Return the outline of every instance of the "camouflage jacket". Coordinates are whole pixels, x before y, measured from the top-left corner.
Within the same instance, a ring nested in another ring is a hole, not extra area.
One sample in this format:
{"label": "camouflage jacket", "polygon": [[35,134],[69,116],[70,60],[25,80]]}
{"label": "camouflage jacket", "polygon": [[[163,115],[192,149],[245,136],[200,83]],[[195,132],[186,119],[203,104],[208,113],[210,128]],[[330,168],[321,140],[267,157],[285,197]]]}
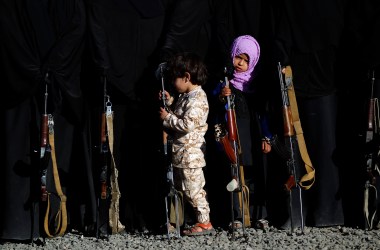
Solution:
{"label": "camouflage jacket", "polygon": [[174,167],[183,168],[197,168],[204,167],[206,164],[204,156],[206,145],[204,137],[208,127],[207,123],[206,123],[209,111],[209,107],[206,94],[200,85],[195,88],[195,89],[188,93],[181,94],[175,104],[171,105],[172,110],[165,118],[163,122],[164,127],[170,129],[173,140],[172,153],[173,153],[172,162]]}

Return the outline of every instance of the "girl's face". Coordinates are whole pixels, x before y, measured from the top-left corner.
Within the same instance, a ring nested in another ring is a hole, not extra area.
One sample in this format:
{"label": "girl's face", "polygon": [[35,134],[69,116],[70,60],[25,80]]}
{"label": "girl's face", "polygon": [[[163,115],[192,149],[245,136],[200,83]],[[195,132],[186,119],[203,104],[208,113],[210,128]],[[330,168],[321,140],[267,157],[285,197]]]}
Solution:
{"label": "girl's face", "polygon": [[244,72],[248,70],[248,67],[249,59],[247,54],[243,53],[243,54],[238,55],[234,57],[233,62],[234,68],[237,73]]}

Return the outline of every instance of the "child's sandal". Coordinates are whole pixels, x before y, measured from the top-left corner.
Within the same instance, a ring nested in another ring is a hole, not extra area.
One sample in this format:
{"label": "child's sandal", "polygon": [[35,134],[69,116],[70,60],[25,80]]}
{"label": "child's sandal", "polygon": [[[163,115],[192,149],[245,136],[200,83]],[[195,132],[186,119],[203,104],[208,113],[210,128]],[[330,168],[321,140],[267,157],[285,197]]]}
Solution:
{"label": "child's sandal", "polygon": [[183,231],[183,234],[187,236],[205,235],[213,234],[215,231],[210,222],[205,224],[203,223],[196,223],[195,225],[188,229]]}

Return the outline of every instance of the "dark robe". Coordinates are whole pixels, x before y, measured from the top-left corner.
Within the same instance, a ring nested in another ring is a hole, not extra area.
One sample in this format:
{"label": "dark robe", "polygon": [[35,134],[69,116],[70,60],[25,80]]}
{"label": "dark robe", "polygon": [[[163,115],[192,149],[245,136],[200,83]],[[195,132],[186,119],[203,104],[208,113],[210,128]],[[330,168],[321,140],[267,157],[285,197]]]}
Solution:
{"label": "dark robe", "polygon": [[[93,79],[95,86],[88,86],[87,91],[93,91],[96,95],[87,95],[92,99],[91,103],[94,109],[101,107],[103,98],[103,85],[100,81],[101,76],[107,76],[107,92],[110,97],[114,114],[114,153],[116,165],[119,170],[119,182],[121,194],[120,203],[120,210],[121,222],[125,224],[128,231],[141,230],[154,227],[165,220],[165,215],[159,212],[164,210],[162,191],[165,178],[164,168],[160,162],[160,150],[162,143],[162,133],[158,113],[159,106],[157,95],[161,85],[160,79],[155,78],[154,72],[160,62],[166,61],[174,53],[187,51],[196,52],[202,56],[207,48],[207,22],[209,15],[207,1],[195,4],[193,0],[183,0],[179,1],[167,0],[124,1],[116,0],[106,2],[94,0],[87,3],[89,26],[91,63],[89,63],[87,76]],[[94,111],[93,128],[98,127],[99,109]],[[156,210],[152,212],[151,204],[163,204]],[[166,82],[168,90],[171,82]],[[94,145],[98,144],[95,139]]]}
{"label": "dark robe", "polygon": [[[156,172],[160,169],[156,166],[158,155],[156,145],[152,144],[158,126],[152,126],[157,123],[155,95],[157,95],[157,89],[152,68],[158,65],[152,65],[154,51],[157,45],[162,30],[164,19],[164,8],[160,0],[132,1],[124,1],[118,0],[106,1],[88,0],[87,5],[89,36],[88,59],[86,63],[84,77],[88,83],[85,88],[87,97],[91,104],[92,114],[92,131],[94,148],[98,148],[99,140],[100,114],[103,108],[104,82],[106,76],[106,90],[112,104],[112,109],[114,113],[113,127],[114,133],[114,154],[116,167],[119,171],[120,203],[120,220],[126,227],[126,231],[145,230],[153,224],[157,218],[156,214],[150,212],[152,195],[150,190],[156,190],[155,183]],[[97,160],[94,165],[94,171],[98,174],[100,166],[98,150],[93,157]],[[95,179],[96,188],[100,185],[96,174]]]}
{"label": "dark robe", "polygon": [[[289,1],[278,1],[274,12],[279,17],[274,24],[274,33],[278,53],[275,59],[285,65],[291,65],[293,72],[293,80],[299,109],[299,113],[306,143],[311,160],[316,170],[315,183],[311,189],[303,192],[304,196],[304,213],[306,220],[306,225],[315,226],[327,226],[342,225],[344,222],[342,206],[342,196],[340,188],[340,178],[339,169],[334,158],[336,149],[336,119],[337,115],[336,86],[335,78],[337,51],[343,28],[344,18],[344,1],[335,1],[325,0],[316,2],[304,1],[293,2]],[[296,226],[300,226],[298,219]]]}
{"label": "dark robe", "polygon": [[[55,143],[58,168],[64,193],[71,199],[68,204],[69,218],[69,227],[76,225],[83,226],[85,214],[88,220],[94,222],[95,218],[95,206],[91,180],[82,182],[76,186],[77,178],[82,179],[91,176],[89,158],[84,147],[86,138],[84,129],[85,117],[79,79],[81,55],[85,28],[84,6],[81,0],[67,1],[1,1],[1,34],[3,34],[0,44],[1,58],[1,73],[5,90],[2,102],[2,126],[6,138],[2,142],[5,149],[2,153],[1,173],[4,180],[1,184],[4,196],[0,206],[0,238],[10,240],[29,240],[43,235],[42,224],[44,209],[39,206],[40,196],[40,141],[39,134],[40,116],[44,111],[45,76],[48,72],[48,99],[47,112],[54,116]],[[55,193],[51,162],[48,164],[47,187],[49,192]],[[55,211],[59,199],[52,199],[52,206]],[[81,197],[77,204],[73,196]]]}
{"label": "dark robe", "polygon": [[[372,93],[374,98],[380,98],[380,50],[379,46],[380,40],[380,3],[377,1],[363,0],[365,1],[354,0],[347,3],[346,18],[346,22],[339,52],[338,77],[338,89],[340,93],[340,104],[338,107],[338,148],[340,163],[344,169],[343,174],[343,186],[345,221],[348,226],[359,227],[364,227],[364,216],[363,212],[364,192],[365,183],[369,178],[367,171],[367,160],[365,156],[369,151],[373,151],[377,144],[366,143],[366,134],[368,126],[368,103]],[[373,87],[372,85],[372,75],[375,79]],[[374,221],[379,221],[377,216]],[[355,113],[356,118],[352,119]],[[379,135],[375,133],[375,138]],[[379,185],[376,190],[380,190]]]}

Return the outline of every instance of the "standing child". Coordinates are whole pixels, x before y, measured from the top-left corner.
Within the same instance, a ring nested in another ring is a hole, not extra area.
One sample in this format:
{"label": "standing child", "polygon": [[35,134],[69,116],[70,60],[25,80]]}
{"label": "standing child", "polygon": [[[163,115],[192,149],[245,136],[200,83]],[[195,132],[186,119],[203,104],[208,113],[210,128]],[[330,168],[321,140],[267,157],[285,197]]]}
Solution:
{"label": "standing child", "polygon": [[[233,43],[231,50],[231,57],[234,69],[233,77],[230,81],[231,85],[221,88],[220,93],[220,99],[225,100],[225,97],[231,96],[233,101],[236,115],[236,122],[242,154],[241,161],[244,168],[245,182],[250,191],[250,209],[252,221],[259,227],[264,227],[268,223],[263,219],[267,216],[265,204],[265,162],[262,152],[267,153],[271,151],[270,139],[271,135],[266,125],[265,117],[261,116],[259,111],[260,101],[257,95],[255,85],[253,84],[254,74],[254,69],[258,62],[260,54],[260,48],[258,43],[252,36],[244,35],[236,38]],[[234,222],[234,228],[238,228],[242,227],[241,218],[242,218],[236,193],[234,193],[234,212],[236,220]]]}
{"label": "standing child", "polygon": [[207,130],[208,126],[206,122],[209,111],[209,107],[206,94],[200,85],[206,84],[207,76],[207,71],[205,66],[202,62],[199,57],[194,54],[188,53],[174,56],[168,63],[168,71],[172,82],[179,95],[175,103],[173,104],[174,98],[167,92],[163,93],[168,101],[167,103],[171,110],[160,109],[160,117],[163,122],[163,126],[167,129],[173,140],[172,149],[172,159],[174,178],[174,184],[177,190],[182,191],[187,201],[191,204],[195,211],[198,222],[189,229],[183,231],[183,235],[200,235],[212,233],[214,230],[211,224],[209,215],[210,211],[209,205],[206,199],[206,191],[204,190],[205,180],[203,170],[206,164],[204,154],[206,146],[204,136]]}

